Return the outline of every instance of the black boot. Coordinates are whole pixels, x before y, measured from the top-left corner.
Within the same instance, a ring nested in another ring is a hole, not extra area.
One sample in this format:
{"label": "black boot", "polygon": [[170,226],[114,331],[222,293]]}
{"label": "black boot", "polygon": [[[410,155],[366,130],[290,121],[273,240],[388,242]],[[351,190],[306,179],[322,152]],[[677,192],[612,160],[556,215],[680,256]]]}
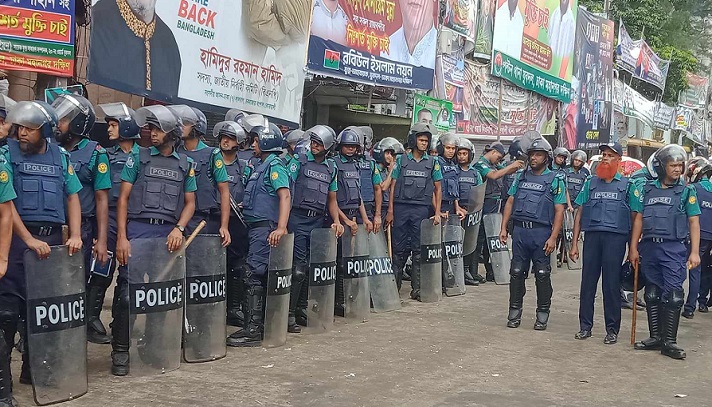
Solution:
{"label": "black boot", "polygon": [[244,286],[239,268],[240,266],[237,267],[228,271],[227,280],[227,299],[226,303],[227,311],[227,318],[226,316],[227,325],[231,326],[244,327],[244,315],[242,307],[244,300]]}
{"label": "black boot", "polygon": [[404,263],[402,270],[402,280],[405,281],[411,281],[411,277],[413,265],[412,257],[408,256],[407,255],[404,259]]}
{"label": "black boot", "polygon": [[112,362],[111,373],[116,376],[126,376],[129,372],[129,348],[130,344],[129,331],[130,318],[129,313],[129,302],[128,281],[119,277],[114,292],[114,298],[112,306],[112,316],[113,320],[110,325],[112,332],[112,351],[111,356]]}
{"label": "black boot", "polygon": [[300,294],[297,303],[297,307],[295,311],[295,319],[297,324],[301,326],[306,327],[308,323],[307,316],[308,299],[309,285],[307,279],[302,285]]}
{"label": "black boot", "polygon": [[660,293],[660,289],[658,287],[651,284],[646,284],[645,293],[646,308],[650,338],[634,343],[634,349],[639,350],[660,350],[662,346],[661,312],[662,312]]}
{"label": "black boot", "polygon": [[413,253],[411,257],[412,259],[411,287],[410,298],[414,300],[421,301],[420,290],[421,275],[420,274],[421,269],[421,265],[420,261],[421,257],[420,253]]}
{"label": "black boot", "polygon": [[535,280],[537,295],[537,300],[536,321],[534,327],[535,330],[546,330],[548,322],[553,291],[551,280],[551,266],[549,262],[545,264],[534,264]]}
{"label": "black boot", "polygon": [[306,273],[308,269],[306,265],[297,265],[293,267],[292,276],[292,283],[291,287],[289,308],[288,323],[288,327],[287,329],[289,333],[301,333],[301,328],[296,321],[296,311],[299,301],[300,296],[302,291],[302,287],[306,280]]}
{"label": "black boot", "polygon": [[226,341],[227,345],[233,347],[251,347],[260,346],[262,342],[264,329],[264,306],[266,291],[264,287],[260,286],[252,286],[247,289],[248,312],[249,318],[248,323],[246,328],[238,331],[229,336]]}
{"label": "black boot", "polygon": [[512,328],[518,328],[521,323],[523,300],[526,290],[524,275],[523,276],[524,270],[521,264],[517,263],[512,263],[510,271],[510,282],[509,289],[510,293],[509,304],[509,309],[507,327]]}
{"label": "black boot", "polygon": [[662,348],[661,353],[664,355],[674,359],[685,359],[686,355],[685,351],[677,345],[677,336],[681,312],[684,301],[684,293],[682,289],[674,289],[668,296],[667,301],[664,302],[662,308]]}
{"label": "black boot", "polygon": [[464,270],[465,284],[469,286],[478,286],[479,282],[474,279],[470,271],[470,268],[469,264],[470,260],[467,255],[466,257],[465,255],[465,261]]}
{"label": "black boot", "polygon": [[401,254],[397,253],[393,253],[392,262],[393,271],[395,275],[396,282],[398,291],[400,291],[402,284],[405,265],[405,256]]}
{"label": "black boot", "polygon": [[92,343],[101,344],[109,344],[111,340],[107,333],[106,329],[100,319],[100,315],[102,310],[106,292],[106,288],[103,284],[95,282],[95,279],[104,279],[100,276],[93,276],[87,289],[87,316],[86,320],[87,330],[87,340]]}
{"label": "black boot", "polygon": [[0,328],[0,407],[13,407],[12,386],[12,379],[10,367],[10,356],[12,349],[5,340],[4,333]]}

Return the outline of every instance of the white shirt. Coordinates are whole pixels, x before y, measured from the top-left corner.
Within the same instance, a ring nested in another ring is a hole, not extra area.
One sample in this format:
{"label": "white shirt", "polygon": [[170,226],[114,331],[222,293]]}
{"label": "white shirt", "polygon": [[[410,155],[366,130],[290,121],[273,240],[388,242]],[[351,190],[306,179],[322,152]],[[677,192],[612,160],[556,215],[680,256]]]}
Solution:
{"label": "white shirt", "polygon": [[551,47],[554,55],[564,58],[570,56],[574,46],[576,26],[572,11],[568,8],[562,18],[561,8],[557,8],[550,19],[549,33],[549,44]]}
{"label": "white shirt", "polygon": [[403,26],[390,36],[390,54],[385,52],[381,52],[381,57],[386,58],[393,61],[410,64],[414,66],[421,66],[431,69],[435,69],[435,63],[437,36],[437,29],[433,26],[421,40],[416,45],[411,55],[406,42]]}
{"label": "white shirt", "polygon": [[509,10],[508,2],[506,2],[496,11],[495,18],[494,32],[493,39],[493,49],[498,50],[518,60],[520,59],[524,26],[524,21],[519,8],[515,9],[514,16],[512,17]]}
{"label": "white shirt", "polygon": [[315,0],[312,18],[311,30],[311,34],[326,40],[331,40],[342,45],[346,45],[347,25],[349,21],[348,17],[341,6],[339,4],[333,13],[324,5],[323,0]]}

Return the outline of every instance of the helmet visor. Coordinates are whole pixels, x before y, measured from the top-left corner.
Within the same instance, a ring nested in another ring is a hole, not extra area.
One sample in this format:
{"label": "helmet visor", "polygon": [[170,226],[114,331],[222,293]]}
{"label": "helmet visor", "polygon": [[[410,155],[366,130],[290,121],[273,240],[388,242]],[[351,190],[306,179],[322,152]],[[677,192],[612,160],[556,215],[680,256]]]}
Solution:
{"label": "helmet visor", "polygon": [[105,120],[111,119],[122,120],[132,120],[131,109],[127,107],[124,103],[116,102],[112,103],[102,104],[98,105],[99,109],[104,113]]}
{"label": "helmet visor", "polygon": [[88,109],[84,108],[77,98],[73,95],[69,94],[62,94],[52,104],[59,120],[66,120],[71,121],[81,113],[89,114]]}
{"label": "helmet visor", "polygon": [[135,113],[135,117],[137,124],[141,127],[151,124],[159,128],[166,133],[180,129],[181,123],[178,117],[170,110],[167,107],[158,105],[139,108]]}
{"label": "helmet visor", "polygon": [[186,105],[171,105],[166,107],[171,110],[174,114],[180,118],[182,124],[189,126],[195,125],[200,120],[193,109]]}
{"label": "helmet visor", "polygon": [[44,124],[52,122],[52,117],[45,107],[37,103],[30,101],[22,101],[11,107],[5,120],[10,123],[15,124],[32,129],[40,129]]}

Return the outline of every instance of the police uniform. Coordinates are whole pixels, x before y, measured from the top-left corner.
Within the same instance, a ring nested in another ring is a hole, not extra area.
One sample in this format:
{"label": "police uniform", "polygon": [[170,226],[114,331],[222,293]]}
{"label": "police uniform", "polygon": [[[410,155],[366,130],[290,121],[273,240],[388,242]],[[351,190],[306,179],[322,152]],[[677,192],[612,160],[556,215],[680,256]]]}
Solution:
{"label": "police uniform", "polygon": [[[249,247],[247,228],[235,213],[231,212],[229,222],[229,230],[231,238],[231,242],[227,249],[227,310],[228,314],[227,323],[234,326],[242,326],[244,322],[244,310],[240,313],[241,303],[245,300],[243,283],[245,263]],[[242,204],[244,197],[244,184],[243,175],[248,162],[238,157],[229,163],[223,155],[222,159],[227,176],[227,180],[231,197],[235,204]]]}
{"label": "police uniform", "polygon": [[[376,201],[375,196],[375,187],[376,185],[380,186],[383,181],[379,170],[374,159],[367,155],[365,155],[356,160],[356,165],[359,171],[361,188],[361,193],[367,215],[372,220],[376,211],[375,205]],[[359,212],[357,219],[358,223],[363,223]]]}
{"label": "police uniform", "polygon": [[[14,343],[14,331],[11,327],[8,331],[13,331],[12,337],[4,332],[8,327],[8,316],[3,308],[0,308],[0,335],[4,335],[0,340],[0,379],[3,385],[0,389],[0,405],[5,406],[13,405],[12,400],[12,390],[10,385],[4,385],[4,384],[13,382],[10,369],[10,357]],[[17,197],[13,186],[12,171],[5,159],[5,155],[0,155],[0,204],[4,204],[13,200]],[[2,300],[3,296],[0,296],[0,304],[4,304],[7,302]],[[17,301],[13,298],[11,302],[14,303]],[[9,320],[18,320],[13,317]]]}
{"label": "police uniform", "polygon": [[611,336],[611,343],[615,342],[620,329],[621,317],[620,272],[626,251],[626,245],[630,235],[631,225],[631,208],[638,200],[639,193],[632,182],[616,173],[610,184],[596,176],[587,178],[579,189],[575,203],[582,210],[580,227],[586,234],[583,250],[583,261],[580,294],[579,318],[580,326],[580,339],[590,336],[593,325],[594,307],[595,297],[599,279],[602,274],[602,285],[606,333]]}
{"label": "police uniform", "polygon": [[201,234],[219,234],[220,225],[220,197],[217,188],[218,183],[228,182],[228,177],[220,150],[216,148],[211,148],[199,140],[195,150],[188,151],[183,144],[177,148],[178,152],[186,155],[192,159],[197,187],[195,194],[196,207],[194,215],[186,227],[186,231],[189,235],[203,219],[207,222]]}
{"label": "police uniform", "polygon": [[403,271],[407,258],[412,255],[413,272],[411,276],[411,298],[419,297],[420,283],[419,279],[420,255],[420,226],[422,221],[428,217],[435,188],[434,183],[442,181],[443,177],[440,166],[436,158],[424,153],[420,160],[416,160],[412,152],[407,152],[396,157],[396,163],[391,175],[396,184],[394,190],[394,220],[392,236],[393,244],[393,261],[396,273],[397,286],[400,290]]}
{"label": "police uniform", "polygon": [[[390,196],[390,188],[386,189],[387,188],[382,188],[381,216],[382,224],[385,224],[385,220],[387,216],[389,208]],[[383,182],[384,174],[388,174],[388,168],[384,165],[380,163],[377,163],[378,169],[382,180]]]}
{"label": "police uniform", "polygon": [[[23,223],[33,237],[45,242],[50,246],[62,245],[62,226],[68,222],[65,203],[67,196],[76,194],[83,188],[70,162],[70,154],[56,144],[46,142],[46,153],[27,155],[22,153],[18,141],[9,138],[7,146],[2,151],[4,161],[11,164],[6,167],[4,176],[0,172],[0,185],[3,179],[11,180],[15,191],[23,191],[14,201],[16,209]],[[12,348],[20,319],[24,320],[26,313],[26,287],[23,255],[29,247],[15,234],[11,243],[7,273],[0,281],[0,327],[4,332],[7,345]],[[22,383],[31,383],[27,352],[23,352]]]}
{"label": "police uniform", "polygon": [[551,267],[550,258],[543,249],[546,242],[550,237],[554,225],[555,205],[566,205],[565,186],[563,180],[553,171],[546,169],[539,175],[535,175],[530,169],[519,171],[509,191],[509,196],[513,197],[511,217],[513,222],[512,243],[512,255],[510,275],[510,313],[508,326],[517,327],[521,319],[523,298],[526,291],[524,277],[531,261],[536,279],[537,303],[537,324],[535,328],[546,329],[553,291],[551,283]]}
{"label": "police uniform", "polygon": [[[486,175],[503,167],[491,164],[484,155],[474,164],[476,168],[483,180],[487,180],[483,209],[483,215],[490,214],[499,213],[501,209],[502,195],[504,188],[504,182],[503,178],[497,179],[488,179]],[[471,274],[476,278],[482,278],[478,276],[480,255],[485,268],[488,281],[494,281],[494,276],[490,258],[489,250],[486,243],[486,233],[484,229],[484,222],[481,222],[475,254],[472,259],[471,266]]]}
{"label": "police uniform", "polygon": [[567,181],[567,187],[572,204],[572,206],[577,207],[576,199],[583,188],[584,183],[590,175],[590,173],[587,169],[582,167],[581,169],[577,171],[572,167],[566,169],[565,173]]}
{"label": "police uniform", "polygon": [[[463,209],[468,210],[470,206],[469,198],[471,189],[483,183],[483,180],[480,174],[473,165],[468,165],[467,171],[461,168],[463,167],[459,167],[458,184],[458,193],[459,197],[458,204]],[[468,255],[464,256],[464,264],[466,279],[468,280],[468,284],[480,284],[473,280],[469,280],[472,277],[471,271],[474,263],[477,268],[477,263],[474,258],[478,255],[476,251]]]}
{"label": "police uniform", "polygon": [[288,164],[288,170],[294,182],[292,204],[287,231],[294,234],[294,244],[292,290],[290,301],[290,314],[289,319],[290,329],[294,330],[295,319],[298,315],[300,324],[304,325],[306,321],[306,310],[308,295],[308,287],[307,278],[309,274],[311,231],[323,227],[325,217],[329,219],[328,204],[329,192],[338,192],[337,169],[335,161],[330,158],[326,158],[321,162],[317,162],[313,154],[309,151],[304,154],[297,154],[292,156]]}
{"label": "police uniform", "polygon": [[357,164],[357,160],[339,154],[334,159],[338,171],[337,182],[338,180],[337,199],[339,208],[349,220],[356,218],[360,218],[359,213],[359,209],[363,199],[361,189],[361,175]]}
{"label": "police uniform", "polygon": [[697,296],[693,296],[692,290],[693,282],[693,271],[690,272],[690,291],[685,307],[685,311],[694,311],[695,305],[695,300],[697,300],[700,311],[706,312],[708,307],[708,295],[712,286],[712,270],[709,269],[712,264],[712,259],[710,253],[712,249],[712,183],[708,178],[704,178],[703,180],[694,185],[697,193],[701,213],[700,218],[700,227],[701,231],[700,240],[700,254],[701,262],[700,266],[696,268],[700,274],[699,283],[699,292]]}
{"label": "police uniform", "polygon": [[454,216],[455,214],[455,203],[461,196],[459,190],[459,178],[460,168],[455,158],[448,160],[438,155],[437,159],[439,163],[443,177],[442,182],[442,189],[441,212],[447,212]]}

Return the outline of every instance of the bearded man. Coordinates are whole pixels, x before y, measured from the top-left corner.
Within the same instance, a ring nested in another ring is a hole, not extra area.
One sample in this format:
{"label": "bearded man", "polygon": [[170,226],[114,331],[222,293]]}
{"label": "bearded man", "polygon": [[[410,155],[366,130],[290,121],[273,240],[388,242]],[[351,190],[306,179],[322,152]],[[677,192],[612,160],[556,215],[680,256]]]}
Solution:
{"label": "bearded man", "polygon": [[583,266],[581,282],[579,315],[580,329],[574,338],[582,340],[592,336],[595,297],[599,278],[603,276],[602,285],[606,331],[605,344],[616,344],[621,322],[620,271],[626,251],[626,244],[629,239],[632,222],[631,205],[635,206],[639,200],[640,194],[634,184],[620,174],[618,170],[622,155],[622,148],[618,142],[599,146],[602,158],[596,169],[596,175],[587,179],[576,199],[576,206],[582,208],[576,212],[572,245],[569,256],[573,259],[579,259],[578,240],[581,230],[586,232],[583,251]]}

